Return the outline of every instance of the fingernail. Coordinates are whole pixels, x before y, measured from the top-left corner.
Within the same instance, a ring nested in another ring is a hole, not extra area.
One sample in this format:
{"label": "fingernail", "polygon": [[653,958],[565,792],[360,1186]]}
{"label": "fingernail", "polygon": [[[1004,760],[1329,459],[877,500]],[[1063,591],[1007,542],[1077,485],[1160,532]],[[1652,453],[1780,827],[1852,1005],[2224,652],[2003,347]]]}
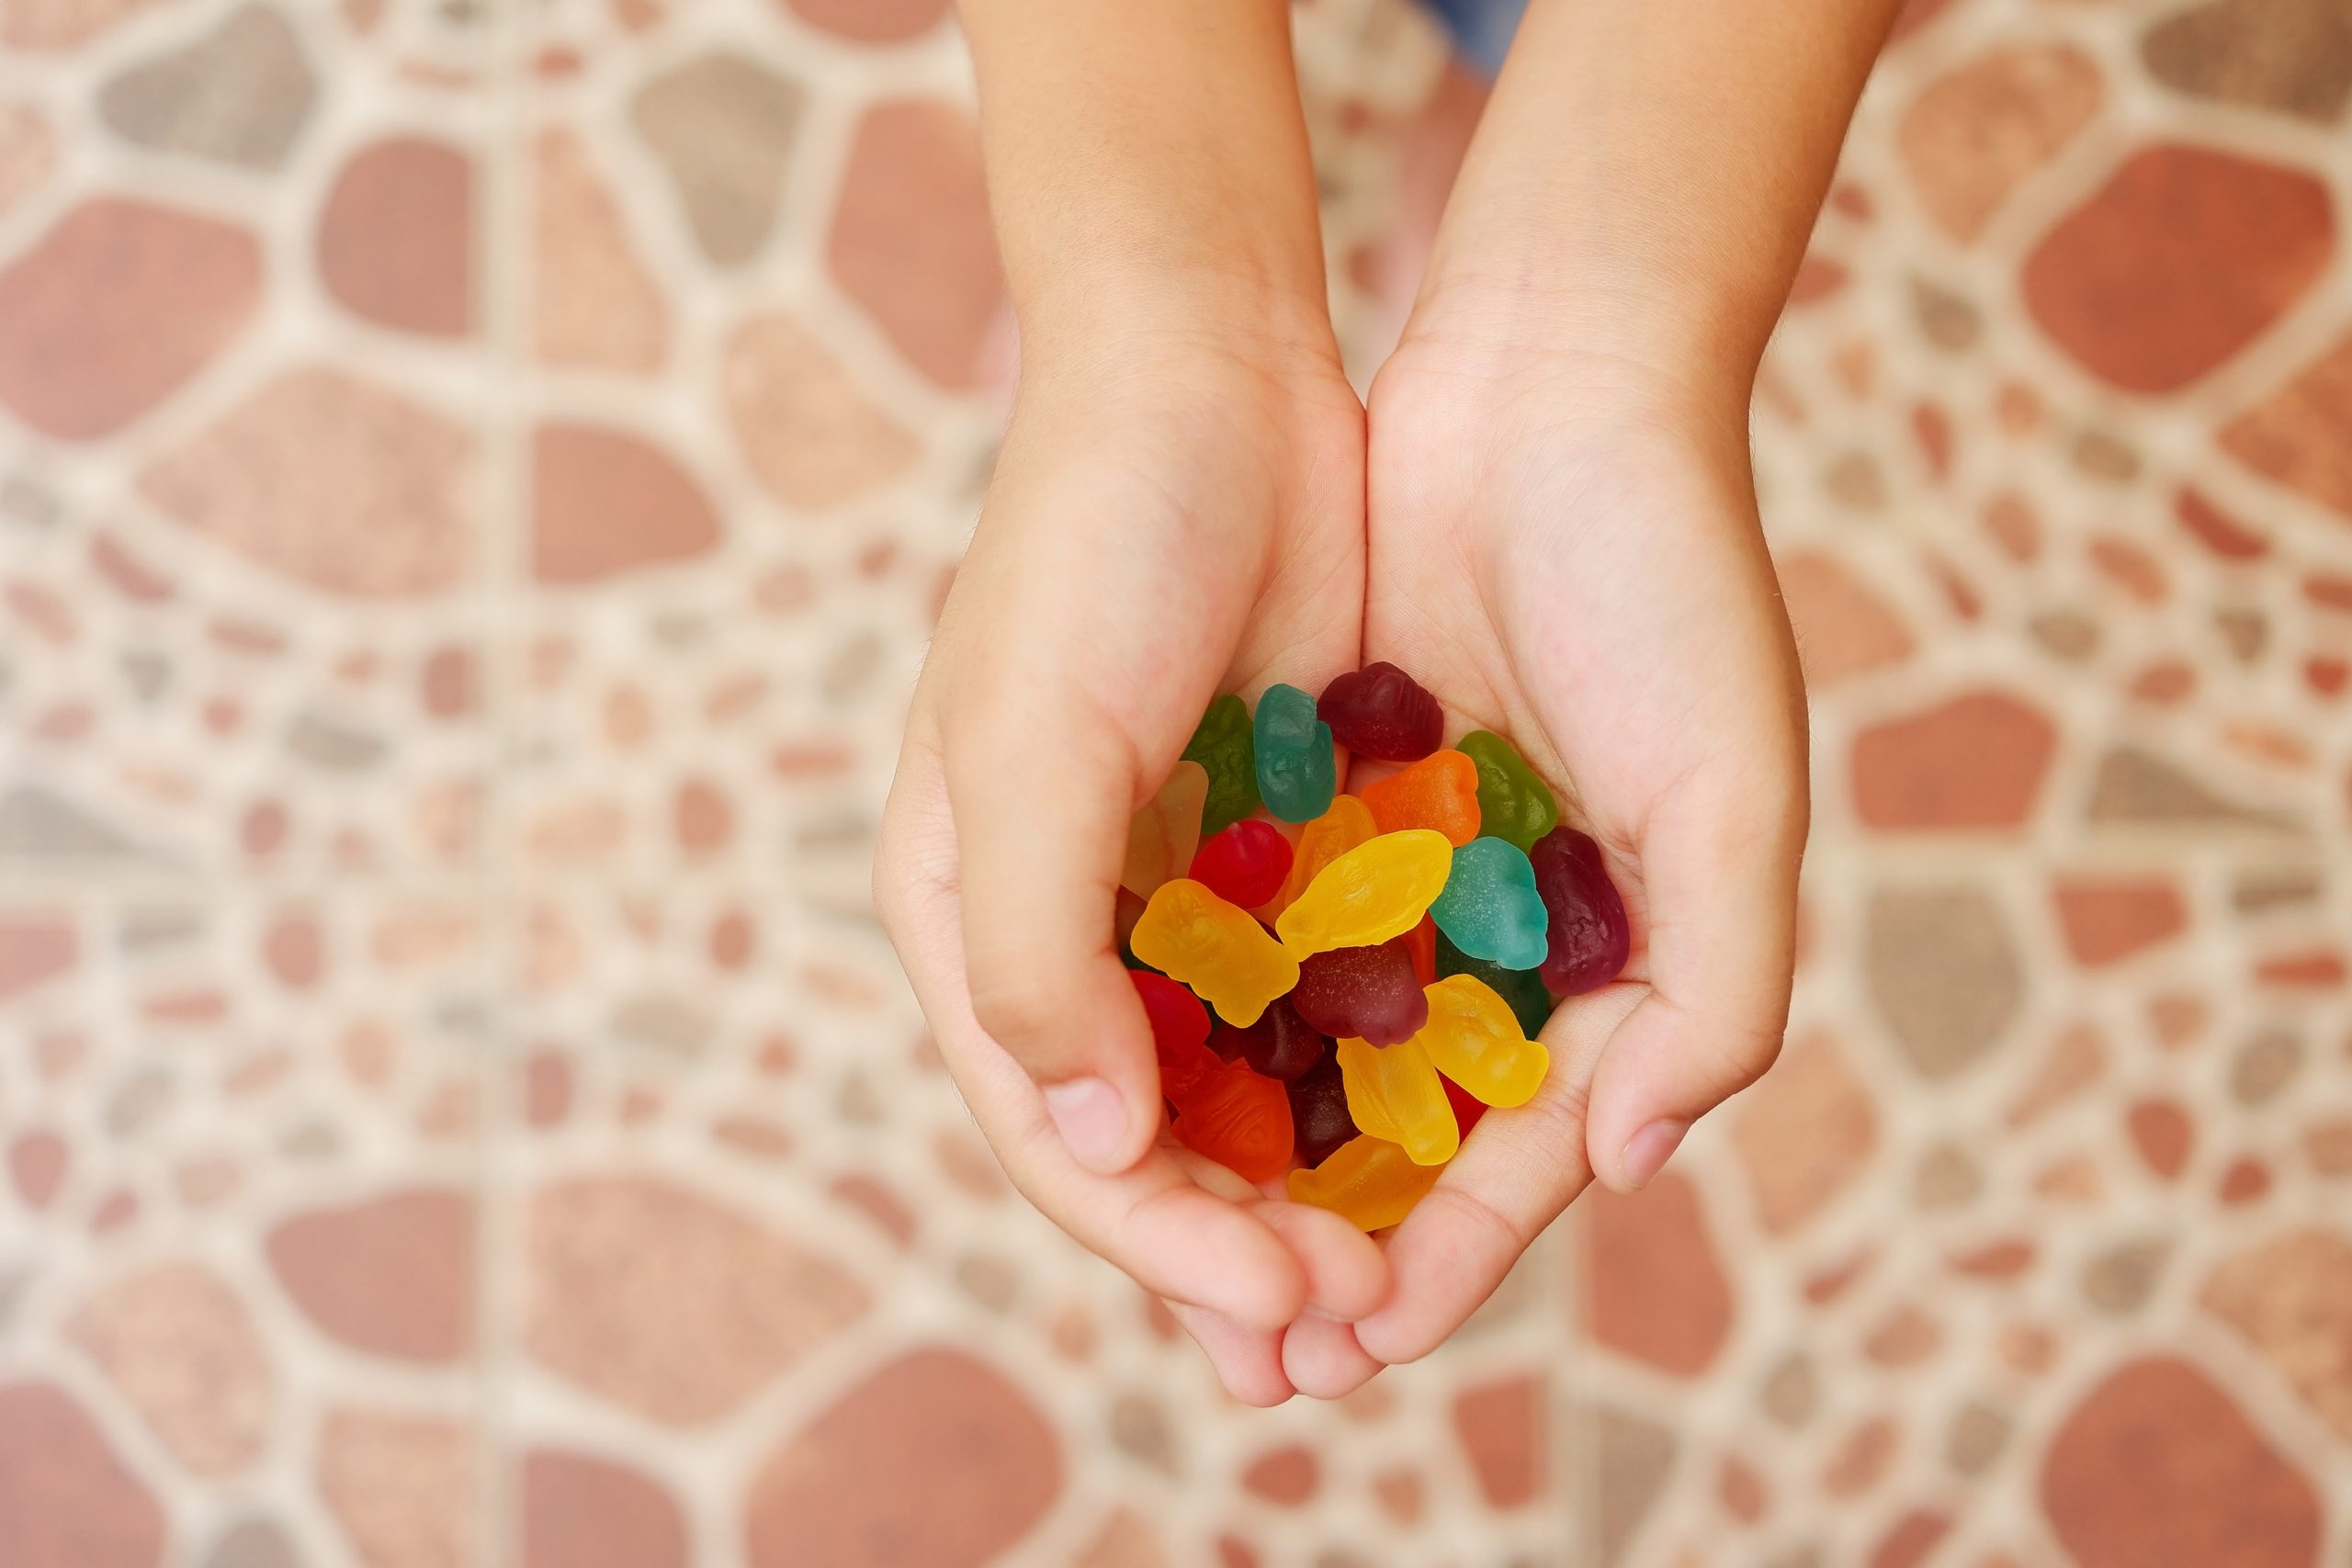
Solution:
{"label": "fingernail", "polygon": [[1122,1168],[1119,1158],[1126,1121],[1124,1105],[1116,1090],[1103,1079],[1089,1077],[1046,1087],[1044,1096],[1048,1111],[1064,1142],[1080,1164],[1100,1174],[1114,1174]]}
{"label": "fingernail", "polygon": [[1654,1122],[1637,1132],[1627,1143],[1622,1156],[1622,1168],[1625,1180],[1636,1190],[1647,1185],[1666,1165],[1688,1132],[1689,1122],[1671,1119]]}

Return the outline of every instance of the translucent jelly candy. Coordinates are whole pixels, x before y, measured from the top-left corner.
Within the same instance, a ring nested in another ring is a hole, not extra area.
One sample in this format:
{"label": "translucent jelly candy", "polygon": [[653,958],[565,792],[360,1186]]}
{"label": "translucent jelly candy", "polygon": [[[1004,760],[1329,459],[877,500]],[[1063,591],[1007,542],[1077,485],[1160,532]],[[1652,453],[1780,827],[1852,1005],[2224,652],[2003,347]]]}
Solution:
{"label": "translucent jelly candy", "polygon": [[1280,916],[1275,927],[1283,945],[1295,955],[1303,956],[1338,947],[1375,945],[1404,934],[1417,923],[1443,887],[1453,851],[1442,833],[1421,829],[1380,835],[1334,859]]}
{"label": "translucent jelly candy", "polygon": [[1427,1021],[1427,1006],[1407,940],[1401,937],[1378,945],[1333,949],[1301,959],[1299,981],[1287,999],[1309,1026],[1331,1037],[1358,1037],[1374,1045],[1390,1045],[1409,1039]]}
{"label": "translucent jelly candy", "polygon": [[1459,1147],[1459,1130],[1430,1055],[1418,1037],[1399,1044],[1375,1047],[1360,1039],[1340,1039],[1334,1052],[1342,1074],[1350,1115],[1364,1134],[1399,1145],[1416,1164],[1438,1165],[1451,1159]]}
{"label": "translucent jelly candy", "polygon": [[1318,1165],[1340,1146],[1359,1134],[1348,1112],[1344,1079],[1335,1058],[1328,1055],[1288,1085],[1297,1157],[1307,1166]]}
{"label": "translucent jelly candy", "polygon": [[1332,729],[1318,719],[1315,697],[1296,687],[1277,682],[1261,695],[1254,720],[1253,741],[1258,790],[1268,812],[1284,821],[1302,824],[1318,817],[1332,804],[1338,781]]}
{"label": "translucent jelly candy", "polygon": [[1345,1144],[1312,1169],[1294,1170],[1287,1182],[1292,1201],[1332,1210],[1367,1232],[1384,1230],[1400,1223],[1437,1182],[1440,1168],[1414,1163],[1396,1145],[1371,1136],[1359,1136]]}
{"label": "translucent jelly candy", "polygon": [[1530,854],[1538,891],[1549,915],[1549,951],[1540,968],[1541,978],[1551,992],[1576,996],[1610,982],[1622,971],[1630,952],[1630,927],[1623,902],[1605,869],[1600,847],[1592,838],[1569,827],[1559,827],[1539,840]]}
{"label": "translucent jelly candy", "polygon": [[1398,761],[1414,761],[1428,755],[1442,743],[1444,719],[1441,704],[1409,676],[1393,664],[1375,662],[1357,671],[1338,676],[1326,687],[1316,706],[1319,716],[1329,726],[1336,739],[1357,756]]}
{"label": "translucent jelly candy", "polygon": [[1200,1001],[1183,986],[1159,974],[1133,970],[1130,974],[1151,1026],[1163,1095],[1171,1100],[1180,1100],[1220,1065],[1207,1046],[1210,1031],[1208,1017]]}
{"label": "translucent jelly candy", "polygon": [[1377,836],[1378,829],[1368,808],[1354,795],[1341,795],[1335,797],[1327,810],[1302,829],[1280,902],[1285,907],[1296,898],[1322,870],[1338,857]]}
{"label": "translucent jelly candy", "polygon": [[1146,898],[1166,880],[1185,874],[1197,847],[1209,782],[1207,773],[1198,762],[1180,761],[1151,800],[1147,802],[1131,821],[1120,886]]}
{"label": "translucent jelly candy", "polygon": [[1558,823],[1558,809],[1555,795],[1529,767],[1510,742],[1491,732],[1480,730],[1468,733],[1457,744],[1455,749],[1471,759],[1477,771],[1480,833],[1507,840],[1524,852]]}
{"label": "translucent jelly candy", "polygon": [[1536,1038],[1553,1011],[1553,1000],[1535,970],[1505,970],[1501,965],[1464,953],[1440,932],[1436,943],[1436,967],[1439,976],[1467,975],[1480,981],[1506,1000],[1526,1038]]}
{"label": "translucent jelly candy", "polygon": [[1253,751],[1251,716],[1240,696],[1229,693],[1216,699],[1207,709],[1182,756],[1204,768],[1209,780],[1200,832],[1211,835],[1253,813],[1260,804]]}
{"label": "translucent jelly candy", "polygon": [[1271,1002],[1256,1022],[1244,1028],[1221,1023],[1210,1038],[1210,1048],[1224,1061],[1243,1060],[1254,1072],[1281,1080],[1294,1080],[1309,1070],[1327,1056],[1330,1043],[1327,1035],[1306,1023],[1287,996]]}
{"label": "translucent jelly candy", "polygon": [[1146,904],[1144,899],[1123,886],[1114,890],[1114,934],[1123,962],[1131,969],[1139,965],[1129,949],[1133,929],[1144,911]]}
{"label": "translucent jelly candy", "polygon": [[1455,847],[1470,843],[1480,832],[1477,766],[1459,750],[1438,750],[1398,773],[1363,789],[1362,797],[1384,835],[1411,829],[1437,829]]}
{"label": "translucent jelly candy", "polygon": [[1442,979],[1426,989],[1430,1020],[1414,1041],[1436,1069],[1486,1105],[1505,1108],[1521,1105],[1533,1096],[1548,1071],[1548,1053],[1542,1043],[1524,1038],[1509,1005],[1490,988],[1471,976],[1458,975]]}
{"label": "translucent jelly candy", "polygon": [[1131,936],[1131,948],[1140,961],[1191,987],[1227,1021],[1243,1026],[1255,1021],[1271,1000],[1288,992],[1297,980],[1297,960],[1245,911],[1222,899],[1200,883],[1182,878],[1164,883],[1151,897]]}
{"label": "translucent jelly candy", "polygon": [[1549,913],[1537,890],[1534,873],[1527,855],[1506,839],[1481,837],[1455,850],[1448,881],[1430,912],[1438,928],[1461,951],[1513,970],[1534,969],[1545,960]]}
{"label": "translucent jelly candy", "polygon": [[1415,972],[1419,983],[1425,986],[1437,978],[1436,958],[1437,929],[1433,920],[1426,914],[1418,924],[1398,940],[1405,943],[1411,957]]}
{"label": "translucent jelly candy", "polygon": [[1441,1075],[1441,1084],[1455,1119],[1460,1136],[1466,1137],[1488,1108],[1450,1079]]}
{"label": "translucent jelly candy", "polygon": [[1295,1145],[1290,1099],[1283,1085],[1237,1064],[1216,1065],[1182,1097],[1171,1096],[1178,1111],[1172,1127],[1180,1143],[1253,1182],[1274,1179],[1290,1168]]}
{"label": "translucent jelly candy", "polygon": [[1234,823],[1202,842],[1190,863],[1189,875],[1237,907],[1249,909],[1272,900],[1280,891],[1291,869],[1293,852],[1290,842],[1269,823],[1254,818]]}

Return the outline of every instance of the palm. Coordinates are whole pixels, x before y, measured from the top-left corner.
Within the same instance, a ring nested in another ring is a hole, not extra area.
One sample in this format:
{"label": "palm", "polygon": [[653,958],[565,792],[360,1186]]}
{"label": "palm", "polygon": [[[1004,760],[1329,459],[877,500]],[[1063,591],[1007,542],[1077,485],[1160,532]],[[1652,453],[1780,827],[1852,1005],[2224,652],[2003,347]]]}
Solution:
{"label": "palm", "polygon": [[[1408,354],[1374,390],[1369,455],[1365,657],[1406,667],[1444,701],[1456,726],[1503,732],[1560,792],[1566,818],[1600,840],[1633,918],[1634,949],[1623,983],[1563,1006],[1545,1032],[1556,1062],[1551,1082],[1529,1109],[1491,1119],[1391,1247],[1397,1299],[1358,1329],[1364,1347],[1382,1360],[1419,1355],[1455,1325],[1536,1232],[1598,1172],[1622,1186],[1629,1139],[1666,1111],[1686,1121],[1742,1084],[1770,1057],[1785,1003],[1794,854],[1803,833],[1803,698],[1737,438],[1594,412],[1605,400],[1540,389],[1500,398],[1483,381],[1419,377]],[[1761,911],[1743,931],[1724,910]]]}

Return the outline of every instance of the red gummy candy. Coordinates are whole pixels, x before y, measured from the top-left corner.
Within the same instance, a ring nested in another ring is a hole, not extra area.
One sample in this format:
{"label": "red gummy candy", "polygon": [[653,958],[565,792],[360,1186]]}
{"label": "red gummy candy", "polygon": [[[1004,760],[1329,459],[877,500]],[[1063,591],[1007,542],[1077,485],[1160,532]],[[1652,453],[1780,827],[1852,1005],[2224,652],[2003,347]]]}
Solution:
{"label": "red gummy candy", "polygon": [[1298,1160],[1309,1167],[1317,1166],[1359,1134],[1347,1107],[1343,1075],[1335,1056],[1328,1056],[1287,1086]]}
{"label": "red gummy candy", "polygon": [[1317,718],[1330,727],[1335,741],[1358,756],[1395,761],[1414,761],[1435,751],[1443,740],[1444,711],[1434,696],[1395,665],[1377,661],[1355,672],[1340,674],[1325,688],[1317,702]]}
{"label": "red gummy candy", "polygon": [[1563,825],[1538,840],[1530,852],[1537,889],[1547,912],[1548,953],[1538,972],[1544,986],[1555,994],[1566,996],[1588,992],[1617,977],[1630,953],[1630,924],[1621,897],[1608,875],[1598,842],[1582,832]]}
{"label": "red gummy candy", "polygon": [[1257,1021],[1244,1029],[1220,1022],[1210,1043],[1213,1052],[1225,1061],[1243,1060],[1253,1071],[1283,1081],[1295,1079],[1316,1065],[1329,1049],[1329,1040],[1303,1021],[1287,997],[1272,1001]]}
{"label": "red gummy candy", "polygon": [[1455,1118],[1459,1134],[1465,1137],[1488,1108],[1452,1080],[1440,1074],[1440,1081]]}
{"label": "red gummy candy", "polygon": [[1250,818],[1236,822],[1203,841],[1193,858],[1188,874],[1191,879],[1205,886],[1227,902],[1248,910],[1265,904],[1280,894],[1291,868],[1294,852],[1290,841],[1271,824],[1260,819]]}
{"label": "red gummy candy", "polygon": [[1174,1133],[1183,1145],[1255,1183],[1280,1176],[1290,1168],[1295,1137],[1291,1104],[1283,1085],[1237,1065],[1221,1065],[1178,1100]]}
{"label": "red gummy candy", "polygon": [[1438,977],[1436,967],[1436,927],[1431,917],[1424,915],[1420,922],[1400,939],[1407,946],[1412,960],[1416,976],[1424,987],[1434,983]]}
{"label": "red gummy candy", "polygon": [[1171,1101],[1180,1101],[1220,1065],[1207,1047],[1209,1021],[1205,1008],[1189,988],[1167,976],[1148,971],[1129,971],[1152,1029],[1163,1095]]}
{"label": "red gummy candy", "polygon": [[1375,1045],[1396,1044],[1410,1038],[1428,1021],[1428,1005],[1405,938],[1398,938],[1376,946],[1337,948],[1301,960],[1299,978],[1288,999],[1309,1026],[1335,1038],[1359,1038]]}

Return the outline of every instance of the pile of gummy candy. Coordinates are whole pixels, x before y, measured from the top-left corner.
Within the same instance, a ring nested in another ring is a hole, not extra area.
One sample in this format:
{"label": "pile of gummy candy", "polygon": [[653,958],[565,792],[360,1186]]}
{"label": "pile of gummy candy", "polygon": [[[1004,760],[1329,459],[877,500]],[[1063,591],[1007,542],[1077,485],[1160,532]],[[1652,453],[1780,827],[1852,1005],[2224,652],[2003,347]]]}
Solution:
{"label": "pile of gummy candy", "polygon": [[[1174,1135],[1186,1146],[1255,1182],[1284,1175],[1293,1200],[1334,1210],[1369,1232],[1396,1224],[1427,1193],[1486,1108],[1524,1105],[1545,1077],[1549,1056],[1535,1040],[1555,1000],[1613,980],[1629,954],[1630,926],[1593,839],[1560,822],[1556,798],[1502,737],[1476,730],[1445,749],[1440,703],[1402,670],[1378,662],[1332,681],[1319,698],[1283,683],[1267,689],[1253,716],[1238,694],[1214,701],[1171,775],[1132,821],[1117,907],[1122,950],[1149,1019]],[[1359,758],[1409,765],[1355,794],[1337,794],[1338,747]]]}

